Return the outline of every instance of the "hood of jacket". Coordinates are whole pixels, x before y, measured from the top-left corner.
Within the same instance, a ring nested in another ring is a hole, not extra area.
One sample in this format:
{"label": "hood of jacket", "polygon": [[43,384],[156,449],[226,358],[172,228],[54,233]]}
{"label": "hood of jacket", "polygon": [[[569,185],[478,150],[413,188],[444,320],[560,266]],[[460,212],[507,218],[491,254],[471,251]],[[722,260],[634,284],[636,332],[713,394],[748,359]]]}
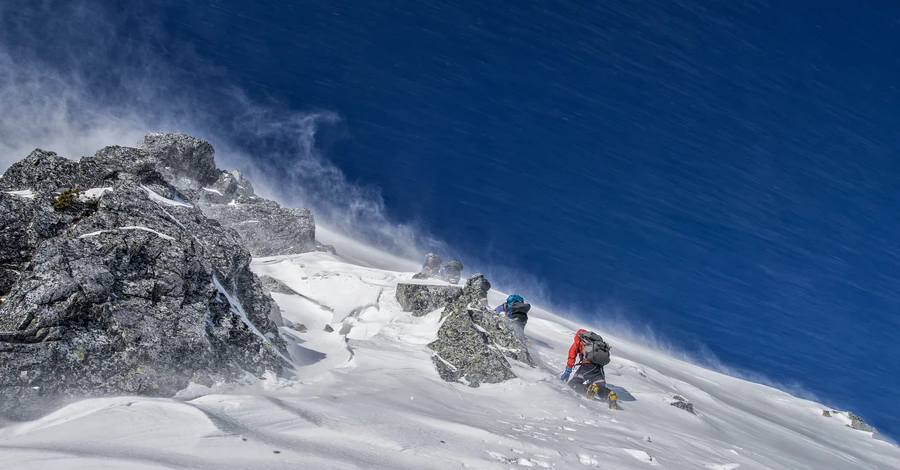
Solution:
{"label": "hood of jacket", "polygon": [[582,341],[580,337],[580,334],[587,331],[588,330],[582,329],[578,329],[574,336],[574,341],[579,347],[582,345]]}

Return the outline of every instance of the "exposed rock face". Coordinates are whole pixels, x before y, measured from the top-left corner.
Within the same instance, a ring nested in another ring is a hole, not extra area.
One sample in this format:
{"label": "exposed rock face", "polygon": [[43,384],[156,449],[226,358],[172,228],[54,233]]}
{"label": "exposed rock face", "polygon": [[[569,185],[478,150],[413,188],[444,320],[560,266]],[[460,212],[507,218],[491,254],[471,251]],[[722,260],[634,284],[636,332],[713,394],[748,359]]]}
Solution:
{"label": "exposed rock face", "polygon": [[302,253],[316,250],[315,241],[315,226],[312,213],[308,209],[286,208],[274,202],[253,196],[241,196],[231,200],[228,204],[210,203],[208,194],[205,190],[198,203],[206,215],[237,231],[246,242],[248,248],[254,256],[266,256]]}
{"label": "exposed rock face", "polygon": [[156,163],[156,169],[178,189],[184,191],[188,198],[202,210],[204,214],[237,231],[253,256],[268,256],[316,251],[314,218],[310,210],[282,207],[278,203],[255,196],[252,184],[237,171],[227,172],[215,168],[213,147],[206,141],[183,134],[149,134],[139,145]]}
{"label": "exposed rock face", "polygon": [[689,412],[695,414],[694,408],[692,404],[679,395],[676,395],[673,397],[675,401],[671,402],[670,405],[675,407]]}
{"label": "exposed rock face", "polygon": [[850,427],[858,430],[875,433],[877,434],[877,430],[871,426],[864,422],[862,418],[852,412],[848,412],[848,416],[851,421]]}
{"label": "exposed rock face", "polygon": [[396,297],[404,311],[412,312],[414,316],[421,316],[444,306],[448,301],[461,293],[462,288],[458,286],[420,283],[399,283],[397,286]]}
{"label": "exposed rock face", "polygon": [[526,347],[511,328],[508,321],[497,313],[482,306],[479,302],[482,296],[483,276],[477,273],[469,279],[461,292],[447,303],[443,312],[444,322],[438,332],[438,339],[428,346],[436,352],[433,360],[440,375],[445,381],[458,381],[477,388],[481,383],[498,383],[516,377],[506,357],[534,366]]}
{"label": "exposed rock face", "polygon": [[[10,168],[0,180],[0,340],[0,416],[26,417],[41,405],[86,395],[127,394],[171,396],[192,381],[205,384],[270,371],[281,373],[285,364],[284,345],[270,316],[277,316],[277,308],[249,268],[250,256],[238,234],[206,216],[156,171],[160,161],[144,150],[111,146],[75,163],[39,149]],[[110,189],[90,192],[98,199],[55,210],[52,202],[58,191],[73,187]],[[186,151],[185,160],[204,160],[212,153],[200,142],[188,147],[167,146],[166,161],[180,161],[178,151]],[[195,162],[188,167],[208,176],[209,170]]]}

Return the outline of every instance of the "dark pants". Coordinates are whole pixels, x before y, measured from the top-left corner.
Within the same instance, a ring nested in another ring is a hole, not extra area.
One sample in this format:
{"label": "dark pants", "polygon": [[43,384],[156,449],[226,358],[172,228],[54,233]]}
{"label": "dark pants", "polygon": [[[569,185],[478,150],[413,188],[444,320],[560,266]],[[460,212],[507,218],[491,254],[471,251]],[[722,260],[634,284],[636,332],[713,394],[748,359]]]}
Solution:
{"label": "dark pants", "polygon": [[582,363],[574,373],[568,384],[573,389],[580,393],[586,393],[588,386],[594,383],[599,383],[601,392],[606,389],[605,373],[603,367],[598,365],[587,363]]}
{"label": "dark pants", "polygon": [[521,341],[525,341],[526,339],[524,332],[524,329],[528,320],[527,315],[521,314],[514,314],[509,317],[511,329],[513,330]]}

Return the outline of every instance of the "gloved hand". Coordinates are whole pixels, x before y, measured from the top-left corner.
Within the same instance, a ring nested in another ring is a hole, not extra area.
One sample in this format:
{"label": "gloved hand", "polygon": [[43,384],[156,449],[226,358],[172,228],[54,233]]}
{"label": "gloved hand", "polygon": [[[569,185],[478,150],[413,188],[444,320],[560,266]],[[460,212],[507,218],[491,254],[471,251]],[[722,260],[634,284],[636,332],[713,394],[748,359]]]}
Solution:
{"label": "gloved hand", "polygon": [[563,373],[560,377],[561,382],[562,381],[567,382],[569,378],[572,371],[572,367],[566,367]]}

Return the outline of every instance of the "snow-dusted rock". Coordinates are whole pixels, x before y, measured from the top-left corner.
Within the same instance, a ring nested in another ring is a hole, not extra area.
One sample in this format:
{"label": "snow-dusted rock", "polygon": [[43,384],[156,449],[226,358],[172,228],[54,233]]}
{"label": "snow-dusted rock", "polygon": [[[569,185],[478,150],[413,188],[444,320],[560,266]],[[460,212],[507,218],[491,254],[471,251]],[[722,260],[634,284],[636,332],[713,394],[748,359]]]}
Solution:
{"label": "snow-dusted rock", "polygon": [[462,287],[443,284],[430,284],[429,283],[398,283],[397,287],[396,296],[398,302],[405,311],[412,312],[414,316],[420,316],[444,306],[451,299],[460,294]]}
{"label": "snow-dusted rock", "polygon": [[85,178],[80,173],[80,167],[76,162],[63,158],[52,152],[36,149],[25,158],[11,165],[0,179],[0,189],[4,192],[27,190],[38,192],[54,191],[58,188],[64,187],[84,186]]}
{"label": "snow-dusted rock", "polygon": [[438,338],[428,346],[437,353],[433,356],[433,361],[441,377],[447,381],[458,381],[477,388],[481,383],[498,383],[516,377],[506,357],[534,366],[534,363],[526,347],[511,328],[507,320],[503,317],[481,305],[483,275],[477,274],[469,279],[459,295],[453,298],[446,304],[443,314],[445,319],[438,332]]}
{"label": "snow-dusted rock", "polygon": [[316,251],[315,239],[315,225],[312,213],[308,209],[282,207],[276,202],[252,196],[239,196],[233,203],[225,204],[207,203],[205,197],[201,197],[199,206],[208,216],[237,231],[246,242],[246,246],[254,256],[271,256],[285,254],[293,254]]}
{"label": "snow-dusted rock", "polygon": [[679,395],[676,395],[673,397],[674,401],[670,402],[670,405],[688,412],[695,414],[693,404],[689,402]]}
{"label": "snow-dusted rock", "polygon": [[147,135],[139,147],[147,152],[156,163],[157,170],[177,188],[185,192],[192,201],[208,216],[237,231],[244,240],[245,244],[253,256],[268,256],[316,251],[314,218],[310,210],[298,208],[286,208],[273,201],[255,196],[252,184],[237,171],[227,172],[215,168],[213,147],[206,141],[183,134],[152,133]]}
{"label": "snow-dusted rock", "polygon": [[878,434],[876,429],[864,422],[862,418],[852,412],[848,412],[848,416],[851,422],[849,426],[854,429]]}
{"label": "snow-dusted rock", "polygon": [[[142,150],[110,146],[78,163],[61,159],[50,152],[37,151],[10,168],[0,181],[1,188],[37,190],[33,199],[0,192],[0,296],[4,299],[0,307],[0,415],[26,416],[45,405],[80,396],[122,394],[171,396],[192,382],[204,383],[241,377],[246,371],[258,375],[268,370],[281,374],[284,363],[284,346],[270,317],[276,307],[249,268],[250,256],[237,233],[206,217],[199,209],[181,201],[185,198],[154,170],[154,161]],[[110,186],[93,202],[77,200],[67,208],[53,208],[55,192],[78,185],[82,188]]]}
{"label": "snow-dusted rock", "polygon": [[216,182],[221,172],[216,168],[214,160],[214,150],[211,144],[207,141],[184,134],[152,133],[146,136],[138,147],[147,152],[156,162],[158,171],[178,189],[198,189],[205,185]]}

